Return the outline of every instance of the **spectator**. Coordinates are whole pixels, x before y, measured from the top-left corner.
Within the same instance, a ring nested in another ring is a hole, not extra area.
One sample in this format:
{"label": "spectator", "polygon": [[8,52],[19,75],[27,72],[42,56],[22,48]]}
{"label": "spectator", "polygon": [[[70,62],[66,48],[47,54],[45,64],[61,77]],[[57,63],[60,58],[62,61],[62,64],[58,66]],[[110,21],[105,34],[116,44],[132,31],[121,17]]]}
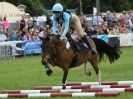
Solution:
{"label": "spectator", "polygon": [[89,37],[90,36],[93,35],[93,29],[91,25],[88,25],[86,29],[85,30],[85,31]]}
{"label": "spectator", "polygon": [[7,39],[5,34],[1,32],[0,33],[0,42],[6,41]]}
{"label": "spectator", "polygon": [[103,35],[104,33],[102,29],[102,25],[98,25],[98,33],[96,34],[100,35]]}
{"label": "spectator", "polygon": [[93,20],[93,24],[94,26],[98,26],[98,25],[102,24],[103,20],[99,13],[96,13],[96,15],[94,15]]}
{"label": "spectator", "polygon": [[113,34],[113,27],[114,27],[113,23],[110,23],[108,24],[109,34]]}
{"label": "spectator", "polygon": [[28,32],[26,33],[25,34],[22,38],[22,41],[28,41],[29,39],[29,37]]}
{"label": "spectator", "polygon": [[27,24],[28,29],[29,27],[33,27],[33,20],[32,22],[31,17],[28,17]]}
{"label": "spectator", "polygon": [[79,16],[79,18],[82,26],[82,24],[87,24],[87,19],[85,15],[84,15],[82,11]]}
{"label": "spectator", "polygon": [[103,34],[108,35],[109,33],[108,24],[106,23],[104,23],[102,27]]}
{"label": "spectator", "polygon": [[22,32],[25,26],[26,26],[26,22],[23,16],[22,19],[20,21],[20,28]]}
{"label": "spectator", "polygon": [[3,32],[7,35],[9,27],[9,23],[7,19],[6,18],[5,16],[2,22],[3,30]]}
{"label": "spectator", "polygon": [[2,18],[0,16],[0,22],[2,22]]}
{"label": "spectator", "polygon": [[107,23],[109,24],[113,22],[113,20],[112,13],[109,11],[107,11],[106,18]]}
{"label": "spectator", "polygon": [[10,36],[10,41],[18,41],[19,39],[17,28],[14,28],[13,32]]}
{"label": "spectator", "polygon": [[96,13],[96,15],[94,15],[93,20],[93,26],[94,30],[93,31],[93,35],[99,34],[98,33],[98,29],[99,25],[101,25],[103,21],[102,17],[101,17],[100,13]]}
{"label": "spectator", "polygon": [[37,30],[36,29],[33,33],[32,40],[39,40],[39,31]]}
{"label": "spectator", "polygon": [[18,33],[17,33],[20,41],[21,40],[22,40],[23,35],[24,35],[22,31],[20,30],[22,29],[18,29]]}
{"label": "spectator", "polygon": [[116,12],[113,12],[112,20],[114,25],[118,25],[118,19],[116,15]]}
{"label": "spectator", "polygon": [[[0,27],[0,32],[3,32],[3,28],[1,24]],[[2,18],[0,16],[0,25],[2,22]]]}
{"label": "spectator", "polygon": [[44,38],[45,36],[45,32],[43,28],[41,28],[39,32],[39,37],[40,37]]}
{"label": "spectator", "polygon": [[23,36],[22,39],[23,41],[32,40],[33,34],[33,28],[31,27],[29,27],[26,32]]}
{"label": "spectator", "polygon": [[33,23],[32,22],[33,26],[34,27],[38,26],[38,24],[37,20],[35,16],[32,17],[32,21]]}
{"label": "spectator", "polygon": [[125,25],[125,19],[123,15],[120,15],[119,19],[118,17],[119,24],[121,27],[124,23]]}
{"label": "spectator", "polygon": [[50,17],[50,13],[48,13],[46,20],[46,25],[48,25],[51,30],[52,25],[52,21]]}
{"label": "spectator", "polygon": [[118,25],[114,25],[112,32],[112,34],[120,34],[119,31],[120,27]]}
{"label": "spectator", "polygon": [[106,20],[106,15],[104,14],[102,18],[104,22],[108,22]]}
{"label": "spectator", "polygon": [[131,20],[131,17],[129,15],[126,20],[126,25],[129,31],[131,31],[133,26],[133,24]]}
{"label": "spectator", "polygon": [[124,25],[121,25],[123,26],[119,29],[119,33],[123,34],[127,34],[128,32],[128,30],[125,23]]}

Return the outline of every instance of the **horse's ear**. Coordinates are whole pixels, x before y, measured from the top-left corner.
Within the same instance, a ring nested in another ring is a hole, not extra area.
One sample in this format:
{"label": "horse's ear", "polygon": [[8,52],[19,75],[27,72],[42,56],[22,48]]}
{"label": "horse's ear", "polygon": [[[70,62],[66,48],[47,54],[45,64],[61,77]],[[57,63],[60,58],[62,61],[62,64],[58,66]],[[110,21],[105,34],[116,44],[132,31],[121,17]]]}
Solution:
{"label": "horse's ear", "polygon": [[38,37],[43,41],[44,39],[44,37]]}
{"label": "horse's ear", "polygon": [[39,37],[42,41],[47,40],[49,41],[50,38],[48,36],[46,37]]}

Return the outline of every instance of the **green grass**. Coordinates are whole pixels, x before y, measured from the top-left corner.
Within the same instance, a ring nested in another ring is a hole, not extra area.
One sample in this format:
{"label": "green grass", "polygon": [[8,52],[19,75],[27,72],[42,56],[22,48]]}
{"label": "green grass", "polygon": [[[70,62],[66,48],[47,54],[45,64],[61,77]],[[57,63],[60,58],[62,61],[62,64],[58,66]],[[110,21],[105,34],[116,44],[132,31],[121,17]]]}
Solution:
{"label": "green grass", "polygon": [[[34,86],[41,85],[50,86],[57,85],[61,85],[61,84],[63,73],[61,69],[57,67],[52,67],[52,68],[54,72],[49,78],[45,73],[45,71],[43,66],[40,62],[41,60],[41,56],[30,56],[26,57],[22,57],[14,59],[2,60],[0,60],[0,90],[7,89],[20,89],[18,90],[25,89],[33,89]],[[133,47],[129,47],[125,48],[121,48],[122,53],[120,59],[114,63],[112,64],[110,64],[107,60],[101,63],[99,67],[100,67],[102,75],[102,80],[104,81],[108,81],[129,80],[133,80]],[[87,81],[96,81],[96,76],[94,71],[92,67],[88,63],[88,66],[92,73],[93,74],[89,77],[85,76],[83,70],[83,66],[78,67],[76,68],[70,69],[67,81],[82,81],[80,82]],[[133,93],[121,93],[121,95],[115,98],[109,98],[111,99],[132,99],[133,95]],[[65,96],[65,99],[97,99],[92,97],[90,98],[86,97],[78,98],[66,98]],[[108,99],[108,98],[98,97],[96,98],[101,99]],[[43,98],[30,98],[33,99],[45,99]],[[58,97],[57,99],[63,99]]]}

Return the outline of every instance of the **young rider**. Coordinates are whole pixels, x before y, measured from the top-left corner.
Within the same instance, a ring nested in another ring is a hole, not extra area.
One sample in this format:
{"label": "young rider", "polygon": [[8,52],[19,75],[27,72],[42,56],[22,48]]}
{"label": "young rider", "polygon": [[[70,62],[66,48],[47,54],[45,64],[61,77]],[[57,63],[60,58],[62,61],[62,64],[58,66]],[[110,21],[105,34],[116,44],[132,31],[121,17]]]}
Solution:
{"label": "young rider", "polygon": [[87,36],[83,31],[80,21],[77,15],[73,14],[72,14],[69,12],[65,10],[64,10],[63,6],[59,3],[57,3],[53,6],[52,10],[54,14],[53,18],[53,22],[52,33],[56,34],[56,33],[58,22],[62,22],[63,23],[63,27],[64,27],[62,34],[61,32],[60,40],[63,40],[65,37],[68,31],[70,24],[72,24],[76,30],[78,35],[80,36],[82,40],[86,43],[92,54],[97,54],[97,51],[96,50],[91,43],[91,39],[89,38],[87,38]]}

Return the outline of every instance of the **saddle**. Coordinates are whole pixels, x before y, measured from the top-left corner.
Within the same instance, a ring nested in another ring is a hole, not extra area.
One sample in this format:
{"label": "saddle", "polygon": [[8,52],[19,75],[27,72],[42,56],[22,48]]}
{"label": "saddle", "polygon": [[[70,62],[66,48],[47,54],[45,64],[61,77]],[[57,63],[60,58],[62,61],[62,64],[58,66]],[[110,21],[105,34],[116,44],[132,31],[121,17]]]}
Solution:
{"label": "saddle", "polygon": [[78,40],[74,40],[69,33],[66,35],[66,36],[69,42],[70,46],[75,54],[72,60],[69,68],[75,67],[78,61],[78,54],[85,51],[88,51],[88,47],[87,46],[82,40],[83,39]]}
{"label": "saddle", "polygon": [[75,43],[77,47],[78,52],[79,51],[88,50],[88,48],[86,44],[81,40],[76,41],[74,40]]}
{"label": "saddle", "polygon": [[70,46],[75,54],[72,60],[69,68],[75,67],[78,61],[78,57],[79,53],[81,53],[85,51],[88,51],[88,48],[86,44],[81,40],[75,40],[71,38],[73,37],[71,37],[68,39]]}
{"label": "saddle", "polygon": [[70,44],[70,46],[76,54],[76,52],[79,52],[83,51],[88,50],[88,48],[86,44],[81,40],[83,39],[75,40],[69,35],[69,37],[67,34],[67,38]]}

